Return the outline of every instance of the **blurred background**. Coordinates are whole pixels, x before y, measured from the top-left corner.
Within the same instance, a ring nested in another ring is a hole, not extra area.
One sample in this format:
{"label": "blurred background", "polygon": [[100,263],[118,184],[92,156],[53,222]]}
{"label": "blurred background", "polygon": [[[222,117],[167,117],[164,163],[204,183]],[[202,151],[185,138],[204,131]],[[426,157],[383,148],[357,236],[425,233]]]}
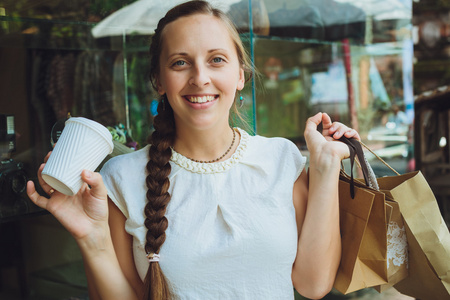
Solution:
{"label": "blurred background", "polygon": [[[243,92],[245,103],[243,107],[251,133],[266,136],[283,136],[295,142],[304,155],[308,155],[303,134],[306,118],[318,111],[326,111],[335,119],[358,129],[365,143],[400,173],[421,169],[435,193],[444,219],[450,224],[448,201],[450,193],[449,111],[450,83],[450,2],[443,0],[219,0],[211,2],[228,13],[238,27],[241,37],[259,73],[247,85]],[[157,94],[149,87],[147,53],[151,36],[158,20],[173,6],[182,0],[72,0],[0,0],[0,299],[87,299],[86,282],[80,254],[73,240],[52,217],[32,204],[25,194],[25,181],[36,180],[36,172],[43,158],[51,148],[68,116],[81,116],[96,120],[110,129],[116,147],[113,156],[134,151],[146,145],[147,137],[152,131],[152,120],[156,113]],[[379,294],[370,288],[345,296],[333,291],[326,299],[407,299],[392,290]],[[370,162],[378,176],[392,175],[390,170],[368,153]]]}

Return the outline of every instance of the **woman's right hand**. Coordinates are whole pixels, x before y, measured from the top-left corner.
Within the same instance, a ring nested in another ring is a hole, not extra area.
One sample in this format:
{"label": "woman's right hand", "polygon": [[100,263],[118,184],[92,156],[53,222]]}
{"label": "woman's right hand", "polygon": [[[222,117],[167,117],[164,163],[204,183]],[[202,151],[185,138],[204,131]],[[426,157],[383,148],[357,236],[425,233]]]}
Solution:
{"label": "woman's right hand", "polygon": [[[42,189],[51,197],[48,198],[39,194],[36,190],[34,182],[28,180],[27,187],[27,193],[32,202],[38,206],[48,211],[73,235],[76,240],[87,238],[95,238],[96,236],[105,234],[108,229],[108,214],[107,191],[100,174],[91,171],[83,170],[81,177],[84,182],[79,192],[73,196],[68,196],[52,189],[42,178],[42,171],[51,153],[50,151],[45,158],[43,163],[38,170],[38,179]],[[106,230],[103,232],[99,231]]]}

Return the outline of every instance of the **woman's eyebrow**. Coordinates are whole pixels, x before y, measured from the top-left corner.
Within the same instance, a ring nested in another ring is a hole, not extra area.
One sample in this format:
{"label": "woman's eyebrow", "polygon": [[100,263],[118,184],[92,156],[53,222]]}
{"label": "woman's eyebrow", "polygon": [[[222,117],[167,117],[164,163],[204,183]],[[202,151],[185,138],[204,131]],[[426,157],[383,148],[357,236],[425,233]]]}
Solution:
{"label": "woman's eyebrow", "polygon": [[181,56],[185,56],[189,55],[185,52],[178,52],[174,53],[168,56],[169,59],[174,56],[180,55]]}
{"label": "woman's eyebrow", "polygon": [[212,49],[208,50],[208,53],[210,53],[218,51],[223,51],[227,52],[227,50],[222,48],[214,48],[216,49]]}
{"label": "woman's eyebrow", "polygon": [[[188,53],[186,52],[176,52],[171,54],[168,56],[168,60],[169,59],[174,56],[188,56]],[[208,53],[219,52],[229,52],[226,49],[222,48],[213,48],[215,49],[211,49],[207,51]]]}

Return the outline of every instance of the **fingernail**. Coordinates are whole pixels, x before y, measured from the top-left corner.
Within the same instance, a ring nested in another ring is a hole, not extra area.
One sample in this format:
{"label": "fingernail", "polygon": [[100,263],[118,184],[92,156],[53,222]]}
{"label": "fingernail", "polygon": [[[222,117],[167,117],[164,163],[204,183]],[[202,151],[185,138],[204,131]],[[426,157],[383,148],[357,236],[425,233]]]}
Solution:
{"label": "fingernail", "polygon": [[90,178],[92,176],[92,172],[88,170],[85,170],[85,176],[86,178]]}

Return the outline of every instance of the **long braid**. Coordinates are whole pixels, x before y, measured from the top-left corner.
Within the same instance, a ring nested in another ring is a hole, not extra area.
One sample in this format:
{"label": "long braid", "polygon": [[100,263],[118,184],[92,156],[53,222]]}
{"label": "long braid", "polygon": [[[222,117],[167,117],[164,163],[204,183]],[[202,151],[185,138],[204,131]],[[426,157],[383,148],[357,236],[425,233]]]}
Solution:
{"label": "long braid", "polygon": [[[145,225],[147,229],[145,249],[147,253],[158,253],[166,238],[165,231],[168,226],[168,221],[165,215],[166,209],[171,197],[168,191],[170,184],[168,177],[171,171],[171,167],[169,162],[171,157],[171,147],[174,141],[175,131],[173,112],[169,104],[161,101],[158,107],[158,114],[154,120],[154,131],[150,139],[149,160],[146,167],[148,175],[147,174],[146,183],[148,190],[146,196],[148,201],[145,207]],[[170,294],[168,285],[158,262],[151,262],[145,280],[145,299],[154,300],[165,300],[170,298]]]}

